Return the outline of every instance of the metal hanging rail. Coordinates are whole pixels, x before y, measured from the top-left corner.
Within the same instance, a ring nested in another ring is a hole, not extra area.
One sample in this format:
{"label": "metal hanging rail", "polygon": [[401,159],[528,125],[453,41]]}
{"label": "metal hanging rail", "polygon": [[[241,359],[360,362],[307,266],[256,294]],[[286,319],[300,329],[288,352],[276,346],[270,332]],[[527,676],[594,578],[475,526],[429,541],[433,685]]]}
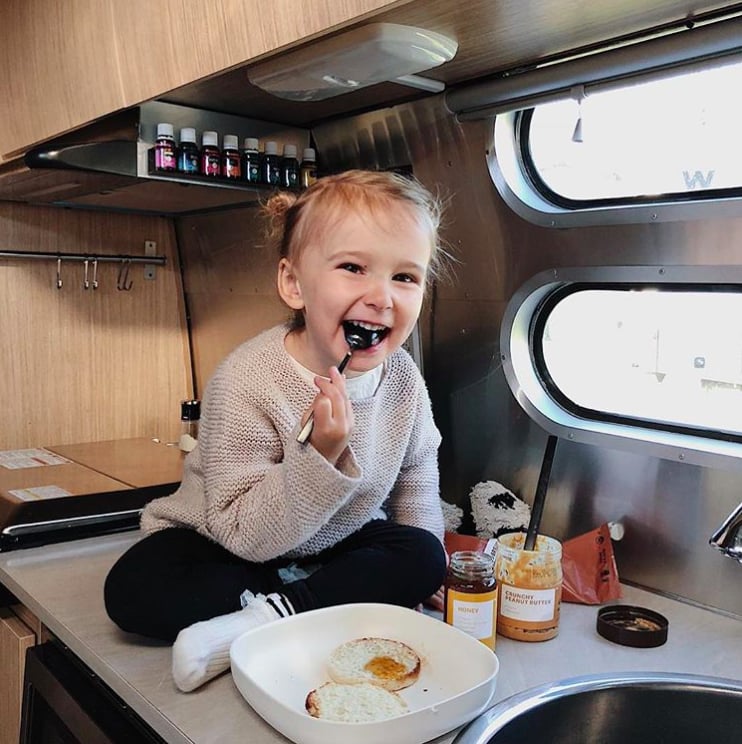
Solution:
{"label": "metal hanging rail", "polygon": [[115,263],[122,262],[165,266],[166,262],[166,256],[135,256],[122,254],[112,255],[103,255],[88,253],[39,252],[0,250],[0,258],[42,259],[47,260],[96,261],[100,263],[107,262]]}
{"label": "metal hanging rail", "polygon": [[[78,261],[83,263],[84,267],[83,289],[98,289],[98,263],[120,263],[116,284],[116,289],[122,291],[131,291],[133,284],[129,272],[131,264],[144,264],[145,279],[154,279],[156,265],[165,266],[167,257],[155,255],[156,245],[155,241],[145,241],[145,250],[154,255],[130,255],[126,254],[108,255],[102,255],[86,253],[40,252],[4,250],[0,250],[0,258],[46,260],[56,261],[56,275],[55,286],[61,290],[63,286],[61,267],[63,261]],[[89,276],[89,269],[92,265],[92,280]]]}

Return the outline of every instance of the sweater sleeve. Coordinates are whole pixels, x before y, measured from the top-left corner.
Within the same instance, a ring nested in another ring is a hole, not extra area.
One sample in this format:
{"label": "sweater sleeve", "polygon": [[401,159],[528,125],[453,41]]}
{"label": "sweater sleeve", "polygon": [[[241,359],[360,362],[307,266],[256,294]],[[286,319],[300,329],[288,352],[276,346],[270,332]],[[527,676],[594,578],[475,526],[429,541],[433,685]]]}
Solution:
{"label": "sweater sleeve", "polygon": [[276,388],[268,389],[271,381],[263,379],[246,385],[239,370],[229,371],[212,381],[205,397],[206,422],[202,419],[199,442],[206,515],[205,530],[210,536],[236,555],[252,561],[263,562],[291,551],[315,534],[351,497],[361,478],[360,469],[352,456],[344,458],[342,470],[335,468],[312,447],[299,445],[295,440],[299,422],[292,406],[277,403]]}
{"label": "sweater sleeve", "polygon": [[392,518],[398,523],[422,528],[434,533],[442,542],[444,530],[444,524],[439,491],[438,450],[441,440],[440,434],[434,423],[430,402],[424,383],[420,377],[417,391],[416,416],[403,464],[388,503]]}

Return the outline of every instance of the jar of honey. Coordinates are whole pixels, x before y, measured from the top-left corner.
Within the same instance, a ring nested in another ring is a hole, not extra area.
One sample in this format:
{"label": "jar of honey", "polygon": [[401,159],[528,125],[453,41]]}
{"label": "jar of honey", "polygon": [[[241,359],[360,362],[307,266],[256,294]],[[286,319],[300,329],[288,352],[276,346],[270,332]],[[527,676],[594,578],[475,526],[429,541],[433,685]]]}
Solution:
{"label": "jar of honey", "polygon": [[472,636],[494,650],[495,646],[497,614],[497,587],[494,572],[494,559],[491,555],[477,551],[457,551],[451,554],[445,585],[444,621]]}
{"label": "jar of honey", "polygon": [[512,533],[499,536],[495,574],[498,584],[498,603],[497,632],[506,637],[523,641],[543,641],[555,637],[558,632],[562,584],[561,543],[550,537],[538,534],[534,550],[524,550],[525,533]]}

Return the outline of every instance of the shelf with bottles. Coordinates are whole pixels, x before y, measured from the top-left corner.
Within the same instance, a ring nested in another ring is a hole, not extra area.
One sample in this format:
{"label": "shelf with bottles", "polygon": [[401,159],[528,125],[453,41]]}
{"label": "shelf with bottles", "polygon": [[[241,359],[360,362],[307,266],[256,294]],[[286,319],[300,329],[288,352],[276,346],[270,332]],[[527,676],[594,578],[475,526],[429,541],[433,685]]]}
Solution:
{"label": "shelf with bottles", "polygon": [[201,148],[197,144],[195,127],[184,127],[180,129],[177,144],[173,124],[161,121],[157,126],[155,144],[148,150],[148,176],[155,178],[204,185],[232,188],[284,189],[298,191],[311,185],[316,179],[316,154],[313,148],[304,148],[302,162],[298,161],[296,144],[286,143],[280,156],[278,143],[271,140],[266,141],[261,152],[259,138],[246,137],[240,150],[237,135],[224,134],[221,149],[218,131],[204,130],[201,136]]}
{"label": "shelf with bottles", "polygon": [[[255,195],[281,188],[295,190],[293,186],[282,187],[280,182],[272,183],[261,176],[267,143],[275,142],[275,155],[280,159],[287,146],[293,146],[299,154],[311,149],[310,130],[299,127],[159,101],[149,101],[138,106],[137,175],[147,179],[244,192]],[[218,160],[211,149],[211,173],[206,175],[203,154],[205,135],[207,146],[219,151]],[[223,154],[226,149],[229,156],[227,175],[222,174]],[[316,155],[314,165],[311,181],[316,177]],[[299,163],[299,184],[303,172]]]}

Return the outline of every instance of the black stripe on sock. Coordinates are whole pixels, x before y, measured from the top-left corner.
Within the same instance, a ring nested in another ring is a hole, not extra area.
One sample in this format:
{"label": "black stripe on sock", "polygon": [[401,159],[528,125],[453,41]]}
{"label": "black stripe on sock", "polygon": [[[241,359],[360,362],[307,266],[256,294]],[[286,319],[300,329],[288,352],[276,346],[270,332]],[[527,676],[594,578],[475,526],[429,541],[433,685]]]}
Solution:
{"label": "black stripe on sock", "polygon": [[279,593],[273,593],[270,595],[266,596],[266,601],[276,612],[281,617],[287,617],[293,615],[295,613],[285,596]]}
{"label": "black stripe on sock", "polygon": [[280,617],[286,617],[287,615],[280,604],[274,600],[271,596],[267,596],[266,601],[278,615]]}
{"label": "black stripe on sock", "polygon": [[289,616],[295,614],[295,612],[287,598],[282,594],[278,594],[282,604],[285,609],[285,616]]}

